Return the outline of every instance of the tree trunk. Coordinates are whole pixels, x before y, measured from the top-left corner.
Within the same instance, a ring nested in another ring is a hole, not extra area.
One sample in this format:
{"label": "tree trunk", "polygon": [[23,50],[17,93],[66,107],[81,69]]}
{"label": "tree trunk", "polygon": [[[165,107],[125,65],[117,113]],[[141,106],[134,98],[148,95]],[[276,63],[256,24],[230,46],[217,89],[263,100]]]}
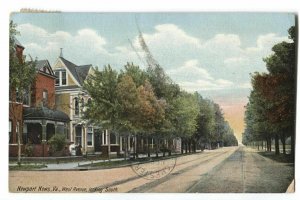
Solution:
{"label": "tree trunk", "polygon": [[258,152],[260,150],[259,141],[255,142],[257,143]]}
{"label": "tree trunk", "polygon": [[294,157],[295,153],[295,136],[293,132],[291,135],[291,155],[293,155]]}
{"label": "tree trunk", "polygon": [[181,141],[181,154],[185,153],[183,152],[184,150],[184,142],[182,138]]}
{"label": "tree trunk", "polygon": [[282,134],[280,138],[282,144],[283,150],[283,154],[286,155],[286,151],[285,140],[286,142],[285,134]]}
{"label": "tree trunk", "polygon": [[106,130],[108,135],[107,140],[108,138],[108,159],[110,162],[110,154],[111,150],[110,139],[110,131]]}
{"label": "tree trunk", "polygon": [[147,137],[147,152],[149,158],[150,156],[150,150],[149,137]]}
{"label": "tree trunk", "polygon": [[163,139],[163,157],[165,157],[165,139]]}
{"label": "tree trunk", "polygon": [[134,134],[133,141],[133,159],[136,159],[136,140],[135,142],[136,138]]}
{"label": "tree trunk", "polygon": [[137,158],[138,158],[138,154],[140,147],[139,143],[138,142],[138,136],[135,136],[135,147],[136,155],[135,153],[136,157]]}
{"label": "tree trunk", "polygon": [[272,140],[273,139],[269,138],[269,152],[273,151],[272,150]]}
{"label": "tree trunk", "polygon": [[156,143],[156,157],[158,157],[158,153],[159,147],[158,145],[159,141],[158,139],[155,139]]}
{"label": "tree trunk", "polygon": [[[127,137],[124,138],[125,142],[125,148],[124,155],[124,159],[127,160],[127,138],[126,140]],[[121,140],[121,142],[122,142],[122,141]]]}
{"label": "tree trunk", "polygon": [[185,152],[187,155],[188,151],[188,145],[186,140],[185,145]]}
{"label": "tree trunk", "polygon": [[20,131],[19,129],[21,128],[16,124],[17,128],[17,132],[18,142],[18,164],[20,167],[21,163],[21,137],[20,134],[21,136]]}
{"label": "tree trunk", "polygon": [[169,139],[168,142],[168,156],[171,156],[171,153],[173,148],[173,144],[172,139]]}
{"label": "tree trunk", "polygon": [[188,144],[189,153],[191,153],[191,141],[189,141]]}
{"label": "tree trunk", "polygon": [[275,155],[279,155],[280,154],[279,147],[279,138],[278,134],[275,134]]}

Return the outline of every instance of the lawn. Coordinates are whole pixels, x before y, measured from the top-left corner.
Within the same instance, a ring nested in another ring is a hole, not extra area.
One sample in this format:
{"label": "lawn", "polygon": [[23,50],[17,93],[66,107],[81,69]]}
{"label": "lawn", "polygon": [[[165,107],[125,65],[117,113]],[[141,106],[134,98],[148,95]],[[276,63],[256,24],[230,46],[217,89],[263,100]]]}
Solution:
{"label": "lawn", "polygon": [[31,170],[38,169],[46,167],[46,165],[40,164],[35,164],[37,165],[33,164],[23,164],[21,165],[9,166],[9,170],[22,170],[20,171],[25,170]]}

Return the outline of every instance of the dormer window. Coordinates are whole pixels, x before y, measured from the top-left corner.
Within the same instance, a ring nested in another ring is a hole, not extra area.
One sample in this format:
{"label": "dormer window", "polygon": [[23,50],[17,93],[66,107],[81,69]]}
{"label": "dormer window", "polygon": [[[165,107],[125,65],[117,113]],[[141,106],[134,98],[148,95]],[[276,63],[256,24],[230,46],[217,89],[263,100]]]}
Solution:
{"label": "dormer window", "polygon": [[61,83],[62,85],[66,85],[66,71],[61,71]]}
{"label": "dormer window", "polygon": [[66,70],[58,70],[60,71],[55,71],[56,80],[55,85],[56,86],[63,86],[67,85],[67,81]]}

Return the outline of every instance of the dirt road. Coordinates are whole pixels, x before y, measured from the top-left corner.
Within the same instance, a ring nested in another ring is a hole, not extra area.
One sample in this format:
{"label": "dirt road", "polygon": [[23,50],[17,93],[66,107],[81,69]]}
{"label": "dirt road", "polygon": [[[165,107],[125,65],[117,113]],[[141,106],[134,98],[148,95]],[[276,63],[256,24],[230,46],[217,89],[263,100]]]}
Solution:
{"label": "dirt road", "polygon": [[[136,174],[134,170],[130,167],[84,171],[13,171],[9,172],[9,188],[11,192],[112,192],[284,192],[293,178],[294,168],[288,164],[278,163],[263,157],[250,149],[242,147],[228,147],[196,154],[178,157],[174,168],[168,175],[160,177],[157,179],[146,179]],[[151,168],[151,163],[145,165],[145,169]]]}

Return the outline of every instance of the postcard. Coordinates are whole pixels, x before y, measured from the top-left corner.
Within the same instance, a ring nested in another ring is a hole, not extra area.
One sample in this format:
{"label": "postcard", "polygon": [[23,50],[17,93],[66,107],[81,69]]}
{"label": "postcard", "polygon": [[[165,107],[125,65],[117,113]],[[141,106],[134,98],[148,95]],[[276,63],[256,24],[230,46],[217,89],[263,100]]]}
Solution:
{"label": "postcard", "polygon": [[298,27],[296,13],[238,12],[155,12],[151,13],[85,12],[31,12],[25,10],[11,14],[9,29],[9,192],[14,193],[277,193],[294,192],[297,59]]}

